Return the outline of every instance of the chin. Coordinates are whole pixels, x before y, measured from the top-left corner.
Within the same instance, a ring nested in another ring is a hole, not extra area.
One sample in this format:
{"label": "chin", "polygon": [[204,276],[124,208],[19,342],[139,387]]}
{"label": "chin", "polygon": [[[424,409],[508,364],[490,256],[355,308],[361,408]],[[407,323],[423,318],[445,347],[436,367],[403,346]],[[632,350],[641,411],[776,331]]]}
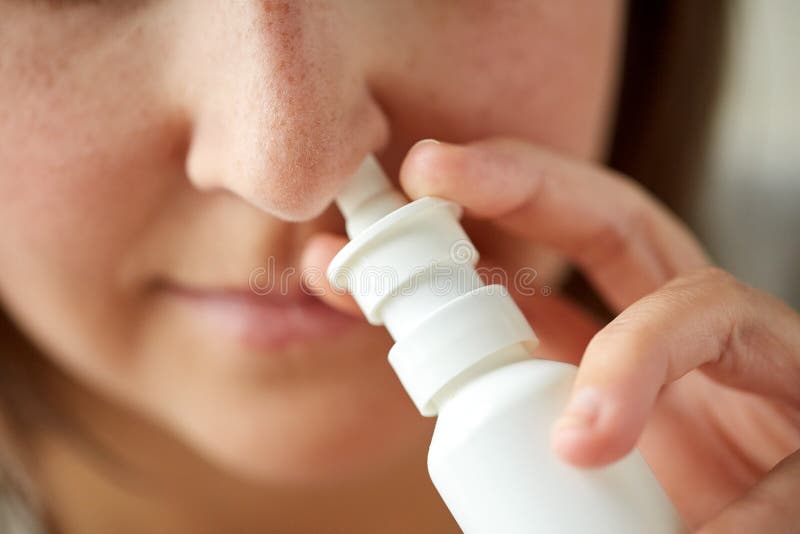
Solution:
{"label": "chin", "polygon": [[188,441],[206,458],[237,477],[262,484],[311,488],[343,485],[378,477],[397,466],[417,459],[421,469],[425,469],[425,454],[432,434],[434,419],[421,417],[398,383],[378,388],[352,383],[335,387],[278,393],[260,406],[238,406],[227,411],[224,417],[206,417],[189,422],[184,420],[183,432]]}

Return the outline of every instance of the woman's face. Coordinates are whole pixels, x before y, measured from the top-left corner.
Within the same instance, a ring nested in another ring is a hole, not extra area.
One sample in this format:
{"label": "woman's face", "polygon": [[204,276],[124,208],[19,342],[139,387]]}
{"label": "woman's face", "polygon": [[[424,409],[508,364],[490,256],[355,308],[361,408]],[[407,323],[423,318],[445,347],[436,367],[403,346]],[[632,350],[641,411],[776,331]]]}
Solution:
{"label": "woman's face", "polygon": [[[428,437],[431,422],[418,416],[384,359],[391,342],[383,330],[338,314],[301,290],[300,260],[307,238],[318,231],[341,231],[341,219],[328,205],[367,153],[376,152],[389,174],[394,176],[408,147],[421,138],[467,141],[495,135],[511,135],[589,159],[601,154],[614,86],[621,12],[618,0],[518,1],[489,2],[482,0],[394,1],[119,0],[83,1],[0,0],[0,293],[4,308],[51,359],[79,382],[155,420],[213,459],[242,472],[284,481],[319,482],[385,465]],[[473,223],[475,243],[507,265],[523,261],[537,267],[536,251],[521,256],[511,237],[485,239],[491,229]]]}

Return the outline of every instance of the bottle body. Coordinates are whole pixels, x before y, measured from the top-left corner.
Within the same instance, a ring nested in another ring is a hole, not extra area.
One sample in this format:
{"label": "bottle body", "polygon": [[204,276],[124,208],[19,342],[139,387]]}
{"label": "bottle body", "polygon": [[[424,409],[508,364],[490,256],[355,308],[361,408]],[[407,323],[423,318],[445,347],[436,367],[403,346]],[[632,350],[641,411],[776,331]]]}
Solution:
{"label": "bottle body", "polygon": [[550,430],[566,403],[575,375],[575,366],[530,358],[538,341],[525,316],[502,285],[485,285],[475,268],[479,254],[458,221],[462,209],[443,199],[428,196],[408,203],[396,193],[374,158],[368,157],[337,200],[352,240],[340,250],[327,269],[332,288],[349,290],[370,323],[385,326],[396,342],[387,358],[421,415],[439,416],[429,454],[428,465],[432,480],[466,534],[564,533],[635,534],[673,534],[683,530],[679,517],[637,450],[613,466],[592,470],[575,469],[556,457],[550,448]]}
{"label": "bottle body", "polygon": [[442,403],[428,457],[428,468],[434,484],[465,534],[518,533],[671,534],[684,530],[679,516],[638,451],[607,467],[589,470],[574,468],[555,456],[550,446],[550,430],[567,402],[576,368],[570,364],[532,359],[497,368],[466,383]]}

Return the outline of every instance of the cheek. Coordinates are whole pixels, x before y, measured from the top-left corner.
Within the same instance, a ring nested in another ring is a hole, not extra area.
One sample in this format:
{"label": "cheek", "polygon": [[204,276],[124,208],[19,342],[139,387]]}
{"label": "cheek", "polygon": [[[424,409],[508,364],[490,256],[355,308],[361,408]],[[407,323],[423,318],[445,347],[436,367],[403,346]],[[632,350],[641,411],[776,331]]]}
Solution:
{"label": "cheek", "polygon": [[[90,157],[59,132],[40,129],[28,138],[24,146],[11,155],[4,152],[0,169],[0,197],[6,206],[0,212],[0,295],[4,305],[16,318],[21,326],[53,355],[73,367],[80,367],[83,374],[103,373],[127,363],[120,345],[131,336],[135,309],[131,304],[134,293],[126,280],[124,267],[137,240],[149,223],[149,217],[168,195],[175,182],[158,162],[159,154],[149,143],[164,145],[156,138],[128,141],[110,136],[105,143],[96,145],[96,153]],[[24,149],[33,146],[54,147],[41,151]],[[0,140],[8,133],[0,129]],[[15,148],[15,144],[3,143],[7,147]]]}
{"label": "cheek", "polygon": [[496,135],[516,136],[582,158],[600,157],[605,140],[607,121],[615,91],[618,44],[622,11],[619,0],[599,0],[595,2],[566,2],[460,2],[457,9],[446,3],[430,5],[432,24],[412,41],[422,43],[405,57],[404,69],[380,80],[381,90],[392,94],[390,116],[395,117],[401,148],[391,159],[399,164],[406,147],[422,135],[463,142]]}
{"label": "cheek", "polygon": [[149,56],[135,17],[123,18],[97,8],[66,8],[57,12],[44,6],[3,4],[3,18],[15,24],[0,22],[0,197],[5,206],[0,211],[0,293],[3,303],[29,333],[53,353],[74,365],[92,367],[92,356],[116,354],[109,347],[114,334],[122,335],[129,310],[122,272],[128,252],[154,212],[183,176],[179,159],[182,132],[176,121],[157,107],[158,72],[148,72]]}
{"label": "cheek", "polygon": [[[151,215],[180,179],[179,169],[172,177],[168,167],[158,163],[165,142],[153,134],[147,139],[107,137],[103,144],[95,144],[92,155],[86,155],[69,138],[52,131],[39,130],[28,136],[26,145],[44,147],[40,150],[29,150],[12,142],[3,144],[14,154],[3,154],[0,170],[0,195],[5,205],[0,214],[0,245],[3,249],[3,273],[18,271],[32,279],[36,275],[46,284],[53,276],[41,276],[46,273],[86,283],[93,281],[110,281],[116,276],[130,246],[148,222]],[[0,144],[6,132],[0,129]]]}
{"label": "cheek", "polygon": [[[112,69],[106,70],[106,78],[95,77],[97,87],[82,86],[77,75],[65,69],[58,80],[46,75],[16,78],[25,82],[17,87],[0,82],[0,116],[8,119],[0,121],[0,198],[5,206],[0,211],[0,295],[3,305],[29,335],[61,362],[98,382],[108,383],[128,361],[121,347],[131,337],[135,311],[123,269],[132,248],[156,211],[183,177],[175,155],[179,151],[180,129],[168,122],[151,120],[157,115],[136,104],[121,107],[115,91],[104,85],[120,83]],[[40,61],[39,55],[48,53],[47,47],[35,56],[17,55],[19,63]],[[4,69],[14,69],[15,65],[6,63]]]}

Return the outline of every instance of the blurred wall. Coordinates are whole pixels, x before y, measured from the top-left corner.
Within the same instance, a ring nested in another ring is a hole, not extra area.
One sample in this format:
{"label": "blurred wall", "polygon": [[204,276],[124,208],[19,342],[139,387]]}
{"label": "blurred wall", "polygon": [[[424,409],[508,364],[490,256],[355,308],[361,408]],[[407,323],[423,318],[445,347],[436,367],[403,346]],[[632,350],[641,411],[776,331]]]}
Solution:
{"label": "blurred wall", "polygon": [[750,284],[781,296],[800,310],[800,0],[732,0],[735,6],[731,29],[725,89],[721,97],[708,171],[709,178],[702,191],[695,210],[694,224],[717,261],[725,268]]}

